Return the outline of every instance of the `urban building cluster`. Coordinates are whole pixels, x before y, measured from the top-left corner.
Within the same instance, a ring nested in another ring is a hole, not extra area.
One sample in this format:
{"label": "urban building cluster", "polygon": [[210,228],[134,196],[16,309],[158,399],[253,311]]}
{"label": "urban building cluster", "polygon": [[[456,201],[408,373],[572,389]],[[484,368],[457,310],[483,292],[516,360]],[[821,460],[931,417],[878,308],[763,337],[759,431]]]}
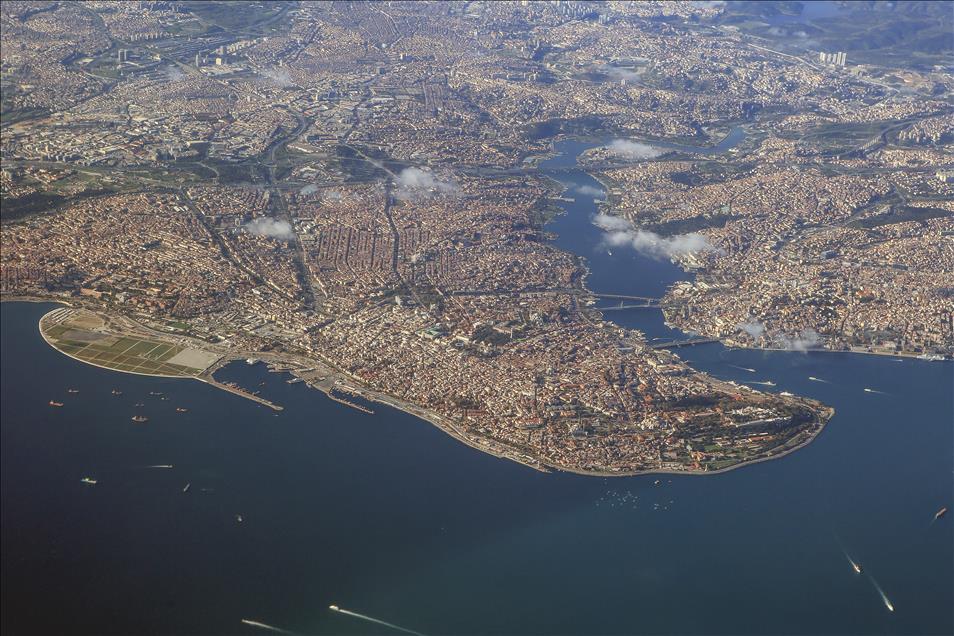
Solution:
{"label": "urban building cluster", "polygon": [[[716,20],[726,8],[718,3],[558,2],[308,3],[4,2],[2,68],[4,128],[0,182],[4,204],[0,284],[4,297],[59,298],[93,311],[114,314],[212,349],[224,359],[263,356],[287,362],[317,386],[350,387],[418,414],[478,448],[536,466],[599,474],[718,470],[783,454],[814,438],[832,411],[797,396],[763,393],[705,375],[594,310],[583,258],[558,250],[545,228],[559,189],[534,167],[564,138],[605,139],[581,163],[608,188],[601,221],[623,235],[648,231],[667,256],[697,273],[693,281],[674,286],[662,301],[668,320],[682,328],[744,346],[848,349],[949,356],[952,351],[952,216],[949,72],[876,69],[860,60],[845,69],[819,65],[818,52],[791,56]],[[334,379],[308,376],[320,366]]]}

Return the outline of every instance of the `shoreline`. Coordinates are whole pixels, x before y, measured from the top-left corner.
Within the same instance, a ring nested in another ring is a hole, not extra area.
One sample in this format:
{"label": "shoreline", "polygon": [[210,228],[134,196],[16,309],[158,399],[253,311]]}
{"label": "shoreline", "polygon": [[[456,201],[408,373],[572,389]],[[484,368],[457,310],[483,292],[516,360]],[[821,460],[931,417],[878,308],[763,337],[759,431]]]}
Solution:
{"label": "shoreline", "polygon": [[[302,356],[307,361],[326,367],[329,377],[334,376],[335,382],[327,388],[307,380],[303,380],[309,387],[322,393],[330,399],[329,391],[343,380],[353,383],[360,396],[369,401],[386,405],[413,416],[433,426],[467,446],[497,458],[515,462],[532,469],[546,473],[556,471],[590,477],[627,477],[656,474],[701,476],[719,474],[754,464],[780,458],[809,444],[819,436],[834,414],[834,410],[825,406],[820,427],[808,439],[779,453],[753,459],[715,470],[677,470],[669,468],[654,468],[618,471],[577,469],[502,449],[492,441],[469,437],[444,415],[375,389],[323,358],[315,359]],[[38,324],[38,330],[44,342],[56,351],[82,363],[105,370],[141,376],[200,381],[210,386],[254,401],[279,411],[283,408],[267,400],[215,380],[213,376],[214,372],[228,365],[254,355],[264,362],[294,366],[301,365],[304,361],[293,356],[263,352],[234,352],[223,355],[198,376],[172,376],[124,371],[107,367],[83,360],[67,353],[54,346],[47,338]],[[57,302],[39,297],[24,298],[4,298],[8,302]],[[295,368],[284,371],[296,377]]]}
{"label": "shoreline", "polygon": [[[491,439],[480,437],[471,438],[447,417],[435,411],[366,385],[364,381],[352,375],[318,352],[270,354],[266,352],[219,350],[220,358],[196,376],[167,376],[130,372],[137,375],[151,375],[155,377],[192,378],[280,410],[282,408],[266,400],[214,380],[213,373],[226,365],[244,358],[255,357],[261,360],[293,367],[286,370],[296,377],[301,377],[297,372],[317,366],[327,370],[326,377],[318,381],[302,378],[310,388],[321,390],[330,400],[335,386],[344,379],[353,385],[362,399],[387,405],[425,421],[472,448],[499,458],[510,460],[543,472],[554,470],[587,476],[616,477],[657,474],[695,475],[718,474],[753,464],[780,458],[809,444],[817,438],[834,415],[834,409],[816,402],[818,429],[812,432],[809,437],[796,445],[773,454],[755,458],[714,470],[682,470],[667,468],[646,468],[638,470],[588,470],[555,464],[504,446]],[[543,180],[550,184],[552,194],[548,198],[548,206],[553,212],[544,216],[541,231],[546,232],[548,226],[557,215],[570,213],[567,208],[559,204],[559,198],[571,188],[555,178],[541,173]],[[65,299],[18,295],[12,296],[0,295],[0,301],[49,302],[88,308],[85,302],[73,304]],[[609,184],[596,177],[584,166],[576,166],[604,188],[604,198],[595,202],[598,211],[604,212],[604,207],[611,208]],[[585,257],[568,251],[578,260],[581,270],[579,285],[582,292],[593,294],[586,284],[591,270]],[[561,137],[550,142],[550,152],[535,156],[534,166],[551,157],[557,156],[556,143],[569,137]],[[834,353],[861,353],[897,357],[896,354],[868,351],[843,351],[820,349]],[[79,361],[113,371],[121,371],[83,360],[67,355]],[[723,380],[712,376],[713,383],[722,384]],[[689,273],[677,263],[673,264],[682,271]],[[144,325],[139,325],[144,329],[155,331]],[[333,376],[333,382],[329,385],[327,380]],[[659,307],[665,318],[664,308]],[[720,338],[719,343],[728,346]],[[92,310],[102,312],[100,307]],[[46,343],[52,345],[44,336]]]}
{"label": "shoreline", "polygon": [[[214,379],[208,369],[216,367],[225,356],[221,356],[198,375],[171,375],[124,370],[106,366],[80,358],[63,350],[56,346],[48,339],[41,326],[42,322],[51,312],[49,312],[40,317],[36,328],[44,342],[54,350],[74,360],[91,366],[109,371],[145,377],[151,377],[178,380],[196,380],[238,396],[246,398],[277,411],[282,411],[283,407],[275,403],[237,388],[229,386]],[[48,301],[39,299],[23,300],[3,299],[8,302],[32,302],[37,304]],[[70,307],[74,306],[67,303],[62,303]]]}

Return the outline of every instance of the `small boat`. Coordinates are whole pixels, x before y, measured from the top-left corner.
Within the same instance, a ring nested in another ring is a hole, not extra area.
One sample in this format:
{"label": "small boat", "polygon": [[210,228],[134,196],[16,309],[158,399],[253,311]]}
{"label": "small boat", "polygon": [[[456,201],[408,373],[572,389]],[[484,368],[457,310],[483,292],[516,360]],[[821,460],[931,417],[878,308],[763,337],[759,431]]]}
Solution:
{"label": "small boat", "polygon": [[67,390],[67,393],[72,394],[78,394],[80,390],[71,388]]}
{"label": "small boat", "polygon": [[97,480],[93,479],[89,477],[82,477],[81,482],[89,485],[93,485],[97,484]]}
{"label": "small boat", "polygon": [[935,515],[935,520],[939,519],[944,516],[947,512],[947,508],[946,507],[942,507]]}
{"label": "small boat", "polygon": [[136,403],[134,406],[138,408],[140,408],[144,407],[144,403],[143,403],[139,402],[141,403]]}
{"label": "small boat", "polygon": [[116,390],[118,389],[113,389],[111,393],[115,396],[122,395],[122,391]]}
{"label": "small boat", "polygon": [[257,363],[258,361],[257,359],[253,358],[248,358],[247,357],[246,362],[248,365],[253,365]]}
{"label": "small boat", "polygon": [[48,405],[55,407],[63,407],[65,403],[54,401],[55,400],[50,400]]}
{"label": "small boat", "polygon": [[187,408],[179,407],[178,407],[176,408],[176,412],[181,413],[189,412]]}
{"label": "small boat", "polygon": [[236,513],[235,518],[238,523],[242,523],[244,520],[243,516],[241,514],[237,514]]}
{"label": "small boat", "polygon": [[140,415],[136,415],[131,418],[134,422],[141,423],[148,422],[148,418],[144,416]]}
{"label": "small boat", "polygon": [[191,486],[191,483],[187,483],[182,490],[183,494],[184,493],[188,492]]}
{"label": "small boat", "polygon": [[157,392],[151,391],[149,394],[149,395],[154,396],[161,396],[164,394],[161,392]]}
{"label": "small boat", "polygon": [[296,377],[285,381],[287,382],[285,383],[292,384],[299,383],[303,381],[302,378],[301,378]]}
{"label": "small boat", "polygon": [[863,570],[859,563],[852,562],[852,566],[854,570],[857,574],[862,574]]}

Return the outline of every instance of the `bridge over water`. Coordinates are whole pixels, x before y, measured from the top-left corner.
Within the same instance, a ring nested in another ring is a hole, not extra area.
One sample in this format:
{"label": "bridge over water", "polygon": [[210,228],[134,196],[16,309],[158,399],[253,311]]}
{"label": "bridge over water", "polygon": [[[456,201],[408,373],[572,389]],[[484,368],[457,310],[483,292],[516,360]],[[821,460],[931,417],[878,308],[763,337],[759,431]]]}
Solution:
{"label": "bridge over water", "polygon": [[701,337],[694,337],[690,338],[663,342],[651,345],[651,348],[656,349],[667,349],[693,346],[718,342],[718,339]]}

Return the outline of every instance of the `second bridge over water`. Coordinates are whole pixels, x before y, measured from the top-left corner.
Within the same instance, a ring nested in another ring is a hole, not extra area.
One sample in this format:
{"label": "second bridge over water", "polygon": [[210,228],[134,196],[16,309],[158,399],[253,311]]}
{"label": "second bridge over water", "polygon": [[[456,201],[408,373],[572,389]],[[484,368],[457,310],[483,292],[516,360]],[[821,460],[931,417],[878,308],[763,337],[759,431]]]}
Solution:
{"label": "second bridge over water", "polygon": [[617,294],[593,293],[591,295],[599,299],[617,301],[619,303],[612,305],[605,305],[596,307],[601,311],[623,310],[637,308],[658,308],[660,305],[660,299],[651,297]]}

